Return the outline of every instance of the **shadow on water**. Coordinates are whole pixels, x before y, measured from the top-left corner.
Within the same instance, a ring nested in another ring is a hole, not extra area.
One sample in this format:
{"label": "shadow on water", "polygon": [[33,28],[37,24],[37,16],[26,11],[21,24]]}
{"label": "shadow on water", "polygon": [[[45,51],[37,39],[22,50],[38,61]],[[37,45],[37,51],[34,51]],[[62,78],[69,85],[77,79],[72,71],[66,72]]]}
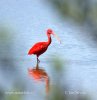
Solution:
{"label": "shadow on water", "polygon": [[37,62],[36,66],[32,68],[28,68],[28,75],[33,78],[36,82],[45,82],[45,88],[47,94],[49,91],[50,78],[49,77],[47,73],[43,68],[39,67],[39,63]]}

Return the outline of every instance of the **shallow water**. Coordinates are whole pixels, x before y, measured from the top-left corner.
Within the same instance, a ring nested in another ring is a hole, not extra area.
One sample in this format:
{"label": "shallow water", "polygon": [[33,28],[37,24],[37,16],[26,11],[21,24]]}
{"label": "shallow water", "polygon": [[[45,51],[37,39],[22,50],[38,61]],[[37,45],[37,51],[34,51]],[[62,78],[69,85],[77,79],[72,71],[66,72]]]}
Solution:
{"label": "shallow water", "polygon": [[[27,53],[33,44],[39,41],[45,41],[47,40],[46,31],[47,28],[52,28],[54,31],[60,38],[62,42],[61,44],[58,43],[56,39],[52,36],[52,42],[48,49],[46,53],[40,56],[40,61],[41,61],[39,66],[43,68],[48,75],[50,79],[50,83],[51,85],[56,84],[53,77],[54,73],[52,70],[53,66],[49,65],[54,61],[49,60],[60,56],[60,58],[62,58],[64,66],[64,72],[62,84],[65,84],[65,79],[70,89],[71,88],[74,89],[81,87],[83,90],[96,93],[97,89],[96,85],[97,81],[97,53],[96,49],[93,48],[86,43],[90,40],[88,40],[82,36],[79,35],[82,33],[87,31],[82,30],[73,23],[66,21],[60,20],[60,18],[57,13],[49,4],[45,5],[47,3],[45,2],[40,2],[40,0],[24,2],[20,1],[6,1],[9,3],[5,3],[6,0],[2,0],[4,1],[0,1],[3,6],[1,6],[2,15],[0,18],[0,20],[4,20],[10,22],[10,26],[14,27],[15,31],[16,30],[17,34],[13,34],[13,47],[12,49],[14,56],[13,58],[10,57],[10,59],[13,59],[17,67],[18,71],[22,77],[23,82],[27,82],[27,87],[26,87],[28,91],[33,91],[33,95],[26,95],[25,100],[29,98],[29,99],[33,97],[36,100],[41,100],[45,99],[45,84],[43,81],[39,83],[35,82],[28,74],[28,69],[36,66],[36,57],[32,55],[33,56],[28,56]],[[5,79],[3,79],[1,74],[1,76],[0,80],[2,80],[1,84],[5,85]],[[8,87],[11,86],[11,85],[12,80],[8,85]],[[5,49],[2,54],[6,51]],[[66,66],[66,70],[65,72],[65,68]],[[5,8],[3,7],[8,6]],[[39,11],[38,12],[38,13],[35,12]],[[40,91],[43,90],[42,92]]]}

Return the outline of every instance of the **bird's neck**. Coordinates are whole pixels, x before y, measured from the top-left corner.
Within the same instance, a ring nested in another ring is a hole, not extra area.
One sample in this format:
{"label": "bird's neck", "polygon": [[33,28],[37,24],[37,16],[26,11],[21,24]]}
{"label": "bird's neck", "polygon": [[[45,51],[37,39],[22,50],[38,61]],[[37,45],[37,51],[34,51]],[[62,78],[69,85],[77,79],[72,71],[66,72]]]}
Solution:
{"label": "bird's neck", "polygon": [[52,40],[51,39],[51,35],[47,34],[48,38],[47,45],[49,46],[50,45]]}

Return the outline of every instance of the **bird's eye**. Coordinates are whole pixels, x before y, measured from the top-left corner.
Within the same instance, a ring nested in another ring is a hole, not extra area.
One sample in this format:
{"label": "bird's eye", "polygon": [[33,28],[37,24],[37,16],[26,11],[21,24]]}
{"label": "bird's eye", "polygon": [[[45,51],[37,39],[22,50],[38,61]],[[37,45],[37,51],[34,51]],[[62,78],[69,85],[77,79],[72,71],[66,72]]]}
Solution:
{"label": "bird's eye", "polygon": [[50,35],[52,32],[53,31],[49,31]]}
{"label": "bird's eye", "polygon": [[50,30],[49,28],[47,31],[48,34],[51,34],[52,32],[51,28]]}
{"label": "bird's eye", "polygon": [[47,32],[50,34],[51,34],[51,32]]}

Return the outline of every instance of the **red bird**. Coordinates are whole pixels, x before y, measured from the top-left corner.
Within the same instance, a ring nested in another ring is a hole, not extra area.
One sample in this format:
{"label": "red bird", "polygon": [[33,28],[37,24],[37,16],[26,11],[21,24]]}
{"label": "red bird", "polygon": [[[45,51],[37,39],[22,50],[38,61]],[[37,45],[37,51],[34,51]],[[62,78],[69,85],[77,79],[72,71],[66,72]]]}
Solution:
{"label": "red bird", "polygon": [[52,39],[51,41],[51,34],[54,35],[60,42],[60,39],[56,36],[58,35],[54,34],[55,33],[51,30],[53,29],[48,29],[47,32],[48,41],[46,42],[39,42],[35,44],[33,45],[35,46],[31,46],[33,47],[29,50],[28,55],[32,55],[33,54],[37,56],[37,62],[40,62],[38,58],[38,57],[46,51],[48,47],[51,43]]}

